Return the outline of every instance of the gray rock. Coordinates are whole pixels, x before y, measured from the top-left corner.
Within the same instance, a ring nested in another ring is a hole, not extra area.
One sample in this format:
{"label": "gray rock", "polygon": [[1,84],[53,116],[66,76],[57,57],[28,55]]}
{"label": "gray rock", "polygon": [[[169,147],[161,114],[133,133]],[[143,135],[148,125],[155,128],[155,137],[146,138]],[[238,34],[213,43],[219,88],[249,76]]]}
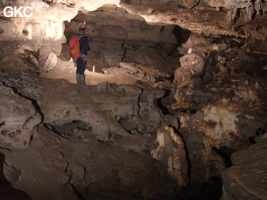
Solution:
{"label": "gray rock", "polygon": [[49,47],[42,46],[38,51],[38,59],[40,66],[40,71],[44,72],[48,72],[54,69],[54,68],[57,64],[57,56],[53,53]]}
{"label": "gray rock", "polygon": [[17,94],[10,88],[4,86],[0,86],[0,93],[1,97],[0,102],[0,111],[1,109],[0,118],[0,132],[1,146],[7,148],[13,148],[11,147],[20,148],[26,148],[29,144],[32,136],[35,132],[35,126],[40,123],[41,119],[40,115],[36,111],[36,109],[31,101],[25,98],[24,98]]}
{"label": "gray rock", "polygon": [[99,83],[97,86],[97,91],[99,92],[103,92],[104,93],[108,91],[108,84],[110,83],[106,82],[101,82],[103,83]]}

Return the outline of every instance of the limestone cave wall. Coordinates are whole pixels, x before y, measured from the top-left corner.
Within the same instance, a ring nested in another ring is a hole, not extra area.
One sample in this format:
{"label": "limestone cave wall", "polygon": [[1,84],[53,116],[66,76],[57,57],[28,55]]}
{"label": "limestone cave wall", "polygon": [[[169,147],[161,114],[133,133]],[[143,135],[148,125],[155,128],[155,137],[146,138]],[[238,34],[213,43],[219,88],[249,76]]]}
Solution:
{"label": "limestone cave wall", "polygon": [[[1,12],[7,6],[33,6],[32,18],[0,16],[0,190],[3,197],[7,199],[97,199],[161,199],[180,200],[193,199],[232,200],[237,199],[262,200],[267,198],[265,182],[266,178],[266,162],[264,157],[266,150],[266,121],[267,117],[266,92],[267,80],[266,1],[249,1],[237,0],[233,1],[177,0],[173,1],[119,0],[90,1],[76,0],[22,0],[14,1],[2,0],[0,4]],[[80,22],[86,22],[91,49],[88,56],[88,65],[86,70],[87,88],[80,88],[76,85],[75,74],[75,67],[68,53],[68,42],[72,35],[76,34]]]}

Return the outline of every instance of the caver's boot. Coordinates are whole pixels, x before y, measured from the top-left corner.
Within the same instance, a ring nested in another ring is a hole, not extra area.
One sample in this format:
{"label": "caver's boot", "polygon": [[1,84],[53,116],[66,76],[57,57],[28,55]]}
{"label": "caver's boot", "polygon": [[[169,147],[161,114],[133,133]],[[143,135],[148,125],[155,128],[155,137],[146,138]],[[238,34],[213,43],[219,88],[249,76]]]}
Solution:
{"label": "caver's boot", "polygon": [[81,87],[81,74],[77,73],[76,74],[76,79],[78,87]]}
{"label": "caver's boot", "polygon": [[85,80],[85,74],[80,74],[80,75],[81,86],[79,87],[86,87]]}

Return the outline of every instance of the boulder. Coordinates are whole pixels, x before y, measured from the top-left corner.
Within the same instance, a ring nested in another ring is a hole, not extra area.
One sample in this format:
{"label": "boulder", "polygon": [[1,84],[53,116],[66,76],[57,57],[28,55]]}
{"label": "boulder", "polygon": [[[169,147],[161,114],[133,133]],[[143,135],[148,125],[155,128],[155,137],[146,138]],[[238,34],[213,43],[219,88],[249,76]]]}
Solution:
{"label": "boulder", "polygon": [[38,51],[38,59],[40,66],[40,71],[44,72],[48,72],[54,69],[57,64],[57,56],[53,53],[49,47],[42,46]]}

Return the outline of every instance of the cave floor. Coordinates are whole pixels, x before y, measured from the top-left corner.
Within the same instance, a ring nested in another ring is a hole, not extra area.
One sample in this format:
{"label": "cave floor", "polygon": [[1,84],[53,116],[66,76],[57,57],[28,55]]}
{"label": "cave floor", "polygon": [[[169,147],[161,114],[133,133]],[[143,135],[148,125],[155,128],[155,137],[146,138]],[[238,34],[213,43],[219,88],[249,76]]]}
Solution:
{"label": "cave floor", "polygon": [[[155,87],[167,89],[171,87],[171,83],[168,79],[164,79],[159,82],[154,81],[156,80],[150,80],[145,77],[141,76],[125,70],[119,67],[115,66],[107,69],[104,68],[102,73],[91,71],[87,69],[85,71],[86,81],[86,85],[98,85],[99,83],[106,82],[115,84],[120,85],[126,84],[129,85],[135,85],[136,81],[141,81],[146,85],[151,87]],[[55,67],[53,71],[47,72],[42,72],[41,71],[40,76],[47,79],[63,79],[67,81],[72,84],[76,84],[76,68],[72,61],[63,61],[59,59],[57,66]]]}
{"label": "cave floor", "polygon": [[[41,72],[37,69],[30,65],[27,61],[24,55],[17,56],[17,54],[10,54],[10,50],[6,52],[0,52],[1,58],[0,62],[1,70],[7,71],[26,70],[30,70],[37,71],[41,77],[48,79],[62,79],[68,81],[69,83],[76,84],[76,68],[72,61],[63,61],[59,59],[57,64],[55,68],[48,72]],[[113,73],[109,74],[107,73],[103,73],[93,72],[86,69],[85,73],[86,77],[86,85],[96,85],[102,82],[106,82],[120,84],[128,84],[132,85],[141,78],[128,75],[120,70],[113,70]]]}
{"label": "cave floor", "polygon": [[[136,82],[137,78],[126,74],[120,71],[115,72],[117,73],[109,74],[101,73],[89,71],[88,69],[85,70],[86,80],[86,85],[96,85],[102,82],[106,82],[120,84],[128,84],[132,85]],[[59,61],[57,65],[54,69],[53,71],[47,72],[43,72],[39,75],[44,78],[51,79],[63,79],[68,81],[69,83],[76,84],[76,68],[73,63],[72,61]]]}

